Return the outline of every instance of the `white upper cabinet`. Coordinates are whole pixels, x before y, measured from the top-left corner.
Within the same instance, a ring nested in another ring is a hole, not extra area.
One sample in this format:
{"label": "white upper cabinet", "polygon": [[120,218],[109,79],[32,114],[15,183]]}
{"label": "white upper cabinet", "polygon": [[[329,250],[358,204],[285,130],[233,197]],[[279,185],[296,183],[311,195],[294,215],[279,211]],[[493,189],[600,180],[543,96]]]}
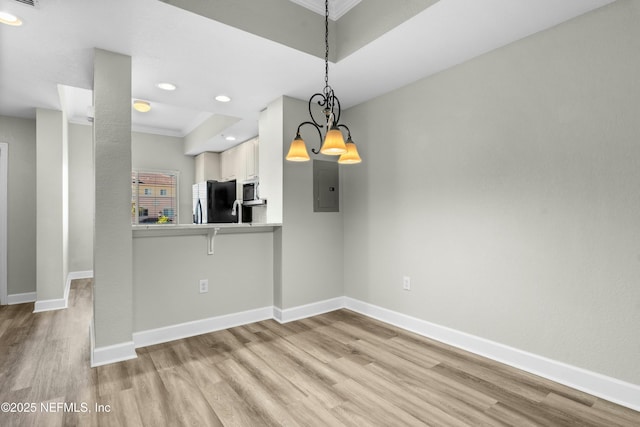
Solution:
{"label": "white upper cabinet", "polygon": [[223,181],[238,179],[237,163],[238,153],[238,147],[236,146],[221,153],[221,176]]}
{"label": "white upper cabinet", "polygon": [[196,183],[209,180],[221,180],[220,155],[219,153],[211,152],[204,152],[195,157],[195,181]]}
{"label": "white upper cabinet", "polygon": [[226,181],[235,179],[240,182],[257,177],[258,175],[258,165],[259,161],[258,150],[258,138],[254,138],[246,142],[222,152],[220,156],[221,172],[222,181]]}
{"label": "white upper cabinet", "polygon": [[244,148],[245,159],[246,169],[245,179],[250,179],[258,177],[259,173],[259,141],[257,137],[253,139],[248,141],[243,144]]}

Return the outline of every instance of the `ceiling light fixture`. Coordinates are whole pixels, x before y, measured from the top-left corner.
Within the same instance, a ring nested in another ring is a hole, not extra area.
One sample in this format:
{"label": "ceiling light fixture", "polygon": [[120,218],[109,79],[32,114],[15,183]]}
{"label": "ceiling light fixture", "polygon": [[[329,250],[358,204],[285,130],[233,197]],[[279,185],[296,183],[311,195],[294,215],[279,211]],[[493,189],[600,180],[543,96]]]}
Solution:
{"label": "ceiling light fixture", "polygon": [[215,97],[215,100],[219,102],[226,103],[231,101],[231,99],[229,96],[225,95],[219,95]]}
{"label": "ceiling light fixture", "polygon": [[[313,94],[308,102],[311,121],[302,122],[298,127],[295,136],[285,160],[302,162],[310,160],[305,143],[300,134],[301,127],[305,125],[311,125],[317,130],[322,143],[322,134],[321,129],[326,126],[327,130],[324,140],[319,151],[312,148],[313,154],[340,155],[337,163],[348,164],[353,164],[362,162],[356,147],[352,140],[350,130],[346,125],[339,123],[341,110],[340,102],[328,82],[328,56],[329,52],[328,31],[328,19],[329,15],[328,0],[325,0],[325,86],[322,93]],[[312,104],[314,100],[323,110],[327,124],[320,124],[312,114]],[[346,144],[341,129],[347,130],[347,139]]]}
{"label": "ceiling light fixture", "polygon": [[232,136],[227,136],[226,135],[225,140],[230,141],[235,141],[236,139],[236,137]]}
{"label": "ceiling light fixture", "polygon": [[21,19],[14,15],[7,12],[0,11],[0,23],[1,23],[12,26],[21,26],[23,23]]}
{"label": "ceiling light fixture", "polygon": [[168,82],[162,82],[157,84],[157,87],[163,90],[168,91],[172,91],[176,90],[177,86],[173,84]]}
{"label": "ceiling light fixture", "polygon": [[144,113],[145,113],[151,110],[151,106],[149,102],[141,100],[134,100],[133,104],[133,108],[137,111]]}

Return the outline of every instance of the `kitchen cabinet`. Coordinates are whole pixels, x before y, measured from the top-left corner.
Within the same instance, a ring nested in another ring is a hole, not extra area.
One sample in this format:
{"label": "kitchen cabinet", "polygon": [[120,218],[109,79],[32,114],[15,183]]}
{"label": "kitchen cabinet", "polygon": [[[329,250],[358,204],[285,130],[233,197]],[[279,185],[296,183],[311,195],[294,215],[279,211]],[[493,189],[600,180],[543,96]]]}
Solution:
{"label": "kitchen cabinet", "polygon": [[219,153],[209,152],[204,152],[195,157],[195,183],[210,180],[221,180],[220,155]]}
{"label": "kitchen cabinet", "polygon": [[238,145],[221,153],[220,159],[221,161],[221,176],[223,181],[238,179],[238,170],[237,166],[238,156]]}
{"label": "kitchen cabinet", "polygon": [[223,181],[236,179],[239,183],[258,176],[258,137],[244,143],[240,144],[221,153],[220,157],[221,171],[221,177]]}
{"label": "kitchen cabinet", "polygon": [[259,174],[259,141],[257,137],[253,139],[248,141],[243,144],[245,159],[246,171],[245,175],[245,179],[250,179],[257,178]]}

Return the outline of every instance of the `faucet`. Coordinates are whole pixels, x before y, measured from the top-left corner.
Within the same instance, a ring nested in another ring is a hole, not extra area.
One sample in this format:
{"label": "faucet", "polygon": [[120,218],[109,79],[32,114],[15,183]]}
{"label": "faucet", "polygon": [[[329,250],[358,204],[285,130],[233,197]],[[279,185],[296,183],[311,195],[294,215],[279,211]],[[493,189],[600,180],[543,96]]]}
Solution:
{"label": "faucet", "polygon": [[[236,199],[233,204],[232,210],[231,214],[234,216],[238,215],[238,207],[242,205],[242,201],[238,199]],[[240,209],[240,214],[238,219],[238,223],[240,223],[242,220],[241,215],[241,211]]]}

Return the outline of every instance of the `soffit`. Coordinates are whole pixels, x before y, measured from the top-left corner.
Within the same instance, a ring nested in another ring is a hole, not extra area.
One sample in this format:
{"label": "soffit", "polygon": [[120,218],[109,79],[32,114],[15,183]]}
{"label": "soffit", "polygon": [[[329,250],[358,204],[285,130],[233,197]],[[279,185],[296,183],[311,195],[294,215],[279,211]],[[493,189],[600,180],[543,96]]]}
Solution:
{"label": "soffit", "polygon": [[[36,108],[65,109],[71,120],[86,121],[86,112],[90,105],[93,76],[93,52],[95,47],[132,56],[132,97],[150,101],[154,109],[147,115],[132,111],[133,129],[183,136],[214,115],[239,118],[191,153],[225,150],[231,144],[223,136],[236,132],[237,143],[256,135],[259,112],[280,95],[304,99],[322,89],[324,82],[324,21],[321,16],[287,0],[180,0],[187,4],[216,4],[226,13],[242,25],[272,26],[279,37],[299,36],[308,47],[300,49],[226,22],[156,0],[41,0],[39,8],[29,8],[12,0],[0,0],[0,9],[13,11],[25,21],[22,27],[0,26],[0,115],[34,118]],[[350,53],[339,55],[340,60],[330,66],[331,83],[345,108],[352,106],[612,2],[608,0],[443,0],[437,1],[397,0],[382,2],[396,5],[396,24],[377,25],[378,35],[369,35],[354,41]],[[332,24],[331,32],[345,38],[341,24],[349,22],[350,27],[366,32],[366,11],[380,0],[364,0]],[[179,87],[175,92],[162,92],[154,85],[162,81],[171,81]],[[217,104],[212,98],[223,92],[234,99],[228,104]],[[65,105],[60,102],[59,84],[68,87]],[[271,10],[261,18],[262,6]]]}
{"label": "soffit", "polygon": [[[329,0],[329,18],[334,21],[336,21],[342,17],[346,13],[361,2],[361,0]],[[323,16],[325,15],[325,0],[289,0],[314,12]]]}

